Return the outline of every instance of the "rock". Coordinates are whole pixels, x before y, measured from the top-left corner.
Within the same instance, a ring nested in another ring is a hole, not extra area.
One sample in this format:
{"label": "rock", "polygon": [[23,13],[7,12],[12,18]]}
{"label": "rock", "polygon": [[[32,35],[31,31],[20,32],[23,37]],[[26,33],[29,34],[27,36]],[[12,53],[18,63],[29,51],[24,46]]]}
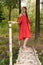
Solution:
{"label": "rock", "polygon": [[20,48],[17,60],[16,59],[16,64],[13,65],[41,65],[41,63],[38,57],[38,54],[36,54],[37,51],[33,48],[29,47],[29,48],[25,50],[22,48]]}

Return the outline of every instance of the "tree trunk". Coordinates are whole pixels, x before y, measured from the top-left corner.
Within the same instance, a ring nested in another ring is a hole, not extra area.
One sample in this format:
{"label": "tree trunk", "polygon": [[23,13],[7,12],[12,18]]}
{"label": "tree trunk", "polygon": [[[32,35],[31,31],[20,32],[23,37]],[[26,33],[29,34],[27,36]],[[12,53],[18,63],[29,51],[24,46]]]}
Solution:
{"label": "tree trunk", "polygon": [[40,0],[36,0],[36,17],[35,28],[35,39],[39,39],[38,38],[40,34]]}
{"label": "tree trunk", "polygon": [[21,12],[21,0],[19,0],[19,15]]}
{"label": "tree trunk", "polygon": [[11,19],[11,6],[9,9],[9,22]]}

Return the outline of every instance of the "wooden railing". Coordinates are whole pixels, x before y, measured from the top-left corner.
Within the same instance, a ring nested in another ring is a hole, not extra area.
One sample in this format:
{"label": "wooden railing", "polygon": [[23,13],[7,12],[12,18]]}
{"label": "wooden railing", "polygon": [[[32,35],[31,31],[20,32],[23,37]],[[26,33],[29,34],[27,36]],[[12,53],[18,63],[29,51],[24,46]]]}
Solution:
{"label": "wooden railing", "polygon": [[9,65],[12,65],[12,24],[17,24],[17,22],[9,21],[8,20],[9,30],[9,58],[10,62],[9,60]]}

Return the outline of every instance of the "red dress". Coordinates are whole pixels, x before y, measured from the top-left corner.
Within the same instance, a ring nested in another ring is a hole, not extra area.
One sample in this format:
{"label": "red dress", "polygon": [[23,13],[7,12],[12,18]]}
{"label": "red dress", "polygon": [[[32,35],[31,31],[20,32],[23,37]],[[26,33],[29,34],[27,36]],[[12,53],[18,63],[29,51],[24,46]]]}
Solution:
{"label": "red dress", "polygon": [[28,25],[27,22],[26,23],[27,19],[25,15],[21,15],[18,19],[17,22],[18,20],[19,28],[19,34],[18,39],[21,40],[25,39],[26,38],[31,38],[30,25],[30,20],[28,19]]}

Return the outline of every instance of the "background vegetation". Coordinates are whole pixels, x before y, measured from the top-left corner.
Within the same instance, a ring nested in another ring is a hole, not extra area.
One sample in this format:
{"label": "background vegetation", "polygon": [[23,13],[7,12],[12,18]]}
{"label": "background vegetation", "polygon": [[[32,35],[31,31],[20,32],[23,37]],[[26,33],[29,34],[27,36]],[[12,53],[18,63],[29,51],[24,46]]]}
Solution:
{"label": "background vegetation", "polygon": [[[9,64],[9,40],[8,40],[9,39],[8,37],[9,37],[9,34],[8,33],[10,32],[8,31],[9,29],[8,29],[8,20],[13,20],[13,21],[17,21],[17,19],[19,15],[18,1],[13,0],[13,3],[12,0],[0,0],[0,65],[8,65]],[[35,47],[35,49],[37,49],[39,55],[39,58],[42,63],[42,65],[43,65],[43,5],[42,5],[42,8],[40,12],[40,36],[39,39],[37,41],[34,41],[34,35],[35,35],[34,33],[35,33],[35,17],[36,15],[35,15],[35,12],[36,12],[36,4],[35,3],[32,3],[31,5],[29,3],[31,2],[28,2],[27,9],[29,10],[27,12],[28,12],[28,16],[29,16],[31,23],[31,32],[32,32],[32,39],[31,39],[28,41],[28,44],[27,44],[29,46]],[[13,65],[15,63],[18,55],[19,46],[18,46],[18,25],[16,24],[15,25],[12,25],[12,32],[13,32]],[[21,44],[23,44],[23,42],[21,41]],[[14,4],[13,7],[12,4]],[[10,4],[8,2],[10,2]],[[11,9],[10,9],[11,6]],[[17,5],[15,6],[15,5]],[[28,7],[28,6],[30,6]],[[10,12],[10,11],[12,11]],[[11,14],[9,15],[9,14]],[[10,17],[10,16],[12,16]],[[15,3],[15,4],[14,3]],[[17,4],[16,4],[17,3]]]}

